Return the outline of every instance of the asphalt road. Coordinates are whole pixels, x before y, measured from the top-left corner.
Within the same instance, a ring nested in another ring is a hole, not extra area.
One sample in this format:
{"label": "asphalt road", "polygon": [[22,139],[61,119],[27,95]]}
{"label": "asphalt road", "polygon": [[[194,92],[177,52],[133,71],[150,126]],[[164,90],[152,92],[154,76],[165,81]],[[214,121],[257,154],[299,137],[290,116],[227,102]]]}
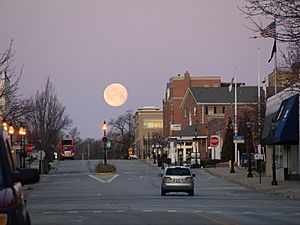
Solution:
{"label": "asphalt road", "polygon": [[204,169],[194,170],[196,181],[195,196],[189,196],[184,193],[174,193],[160,196],[160,179],[158,175],[161,170],[140,160],[119,160],[109,162],[115,164],[117,168],[117,175],[96,175],[92,170],[96,161],[63,161],[56,165],[56,173],[52,175],[42,175],[41,180],[38,184],[27,187],[27,202],[33,225],[74,225],[78,224],[83,225],[104,224],[120,225],[167,224],[178,225],[207,224],[220,224],[224,225],[231,224],[299,224],[300,218],[300,202],[296,200],[283,198],[256,192],[221,178],[212,175]]}

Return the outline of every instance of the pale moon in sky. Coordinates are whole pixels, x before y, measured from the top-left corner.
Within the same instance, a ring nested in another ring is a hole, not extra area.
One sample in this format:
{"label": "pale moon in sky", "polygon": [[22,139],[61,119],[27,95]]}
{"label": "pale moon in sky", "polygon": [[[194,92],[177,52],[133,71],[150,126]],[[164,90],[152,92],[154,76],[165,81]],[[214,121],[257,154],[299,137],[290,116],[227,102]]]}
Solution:
{"label": "pale moon in sky", "polygon": [[107,86],[104,92],[104,99],[108,105],[116,107],[123,105],[126,102],[128,97],[128,93],[125,87],[122,85],[118,83],[114,83]]}

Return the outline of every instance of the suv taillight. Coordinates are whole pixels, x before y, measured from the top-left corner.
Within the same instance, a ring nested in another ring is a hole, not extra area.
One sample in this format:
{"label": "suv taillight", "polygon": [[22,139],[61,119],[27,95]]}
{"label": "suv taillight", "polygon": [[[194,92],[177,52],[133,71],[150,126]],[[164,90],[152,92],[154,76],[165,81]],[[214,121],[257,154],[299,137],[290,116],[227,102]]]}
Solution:
{"label": "suv taillight", "polygon": [[164,180],[171,180],[171,177],[165,176],[164,175]]}
{"label": "suv taillight", "polygon": [[193,180],[193,177],[191,176],[189,176],[184,179],[186,180]]}

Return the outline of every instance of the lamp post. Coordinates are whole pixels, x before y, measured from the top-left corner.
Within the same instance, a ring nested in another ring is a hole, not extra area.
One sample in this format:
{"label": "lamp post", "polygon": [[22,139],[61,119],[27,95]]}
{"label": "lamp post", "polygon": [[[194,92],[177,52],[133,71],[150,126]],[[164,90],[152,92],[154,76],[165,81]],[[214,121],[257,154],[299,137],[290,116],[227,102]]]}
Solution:
{"label": "lamp post", "polygon": [[13,144],[12,137],[13,133],[14,135],[14,127],[13,126],[9,126],[8,133],[10,134],[11,148],[12,146],[12,142]]}
{"label": "lamp post", "polygon": [[102,125],[102,129],[104,133],[104,135],[102,139],[104,146],[104,163],[106,166],[107,162],[107,150],[106,146],[107,140],[108,140],[106,135],[107,127],[106,121],[104,121]]}
{"label": "lamp post", "polygon": [[21,126],[19,129],[19,133],[21,137],[20,150],[20,167],[25,167],[25,140],[26,130],[25,128]]}
{"label": "lamp post", "polygon": [[231,168],[230,173],[235,173],[234,166],[234,162],[235,154],[233,146],[233,124],[231,119],[229,119],[228,123],[228,127],[230,131],[230,140],[232,145],[231,146]]}
{"label": "lamp post", "polygon": [[247,131],[247,137],[248,135],[247,142],[248,158],[248,173],[247,177],[253,177],[252,170],[251,155],[251,150],[250,146],[251,140],[250,142],[251,134],[251,123],[249,119],[248,119],[246,123]]}
{"label": "lamp post", "polygon": [[276,127],[274,119],[272,119],[271,126],[272,133],[273,137],[272,152],[272,180],[271,185],[276,185],[278,184],[276,180],[276,172],[275,155],[275,140],[274,136]]}
{"label": "lamp post", "polygon": [[195,126],[195,167],[198,168],[198,155],[197,157],[198,145],[197,139],[198,133],[198,121],[196,121]]}

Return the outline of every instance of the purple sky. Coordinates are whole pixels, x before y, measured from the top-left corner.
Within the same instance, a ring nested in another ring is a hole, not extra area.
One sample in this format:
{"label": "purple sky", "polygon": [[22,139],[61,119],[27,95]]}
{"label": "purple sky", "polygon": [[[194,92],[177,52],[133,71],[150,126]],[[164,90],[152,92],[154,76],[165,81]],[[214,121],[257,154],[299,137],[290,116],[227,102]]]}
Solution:
{"label": "purple sky", "polygon": [[[15,39],[14,45],[16,66],[25,66],[20,86],[22,94],[26,96],[34,94],[41,87],[46,76],[50,76],[60,100],[67,108],[67,112],[74,121],[74,125],[79,128],[82,138],[92,137],[99,138],[104,134],[98,127],[105,120],[116,118],[127,110],[134,110],[143,106],[154,106],[161,107],[166,84],[170,77],[188,70],[193,76],[220,75],[225,82],[230,82],[237,66],[238,81],[251,85],[257,84],[258,47],[261,49],[261,74],[272,72],[273,65],[266,62],[269,58],[273,42],[269,39],[248,39],[254,34],[242,25],[250,25],[236,7],[244,5],[244,1],[238,0],[105,0],[53,0],[49,1],[35,0],[20,1],[16,0],[1,0],[0,7],[0,24],[1,30],[0,51],[4,52],[8,46],[11,38]],[[103,93],[106,86],[114,81],[126,86],[129,96],[128,101],[122,106],[117,108],[109,106],[104,102]]]}

